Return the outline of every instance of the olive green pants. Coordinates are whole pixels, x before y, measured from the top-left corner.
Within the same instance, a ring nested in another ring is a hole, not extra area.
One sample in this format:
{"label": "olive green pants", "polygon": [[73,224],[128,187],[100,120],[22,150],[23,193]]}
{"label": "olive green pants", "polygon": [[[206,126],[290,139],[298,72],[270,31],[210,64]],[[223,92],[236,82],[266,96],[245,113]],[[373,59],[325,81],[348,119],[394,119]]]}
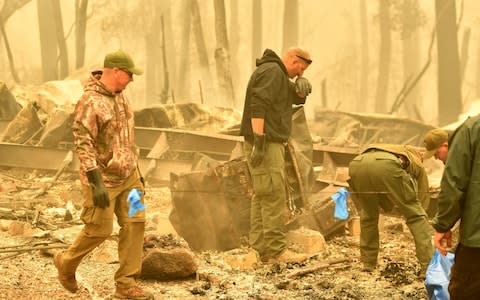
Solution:
{"label": "olive green pants", "polygon": [[136,277],[140,274],[143,252],[143,242],[145,227],[145,212],[139,212],[133,217],[128,216],[129,205],[127,201],[128,194],[133,187],[142,192],[142,203],[144,200],[144,189],[137,172],[128,178],[124,184],[112,188],[108,188],[110,203],[109,207],[102,209],[94,206],[90,186],[83,186],[84,203],[81,218],[85,225],[73,243],[63,254],[63,267],[65,272],[74,273],[83,258],[95,248],[107,239],[111,234],[113,230],[114,213],[120,226],[118,245],[119,267],[115,274],[115,281],[117,286],[121,288],[128,288],[136,285]]}
{"label": "olive green pants", "polygon": [[392,208],[394,204],[406,220],[406,224],[413,236],[416,249],[416,257],[422,266],[428,265],[434,251],[431,232],[426,213],[418,199],[416,184],[409,174],[402,168],[396,156],[390,153],[378,150],[358,155],[349,164],[349,185],[354,194],[355,203],[359,204],[361,233],[360,238],[361,261],[370,265],[376,265],[379,249],[379,238],[378,223],[380,208]]}
{"label": "olive green pants", "polygon": [[271,257],[275,257],[281,254],[287,247],[285,223],[286,195],[285,186],[285,146],[281,143],[276,143],[266,142],[266,147],[264,159],[259,166],[252,168],[249,160],[252,148],[248,142],[244,142],[244,149],[250,167],[254,193],[251,203],[251,210],[249,240],[251,246],[262,256]]}

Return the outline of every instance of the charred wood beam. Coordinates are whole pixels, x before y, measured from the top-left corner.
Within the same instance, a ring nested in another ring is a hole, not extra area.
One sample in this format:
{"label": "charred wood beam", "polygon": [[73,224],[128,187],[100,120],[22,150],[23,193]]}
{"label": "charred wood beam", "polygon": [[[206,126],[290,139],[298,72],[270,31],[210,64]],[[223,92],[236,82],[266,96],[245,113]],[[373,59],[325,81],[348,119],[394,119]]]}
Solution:
{"label": "charred wood beam", "polygon": [[[151,149],[162,132],[167,132],[167,138],[169,146],[169,151],[190,152],[190,153],[201,152],[208,154],[215,154],[224,158],[228,159],[239,142],[241,143],[240,137],[232,136],[227,136],[227,140],[222,140],[224,135],[217,135],[203,136],[199,134],[184,132],[158,130],[157,134],[148,134],[147,131],[140,131],[140,137],[138,140],[142,140],[144,149]],[[0,143],[0,166],[52,170],[57,170],[59,166],[63,163],[65,157],[69,150],[8,143]],[[348,163],[360,152],[360,148],[349,148],[319,145],[313,144],[313,161],[316,166],[324,164],[327,156],[336,166],[348,166]],[[158,158],[159,161],[164,161],[162,168],[174,167],[178,163],[178,159]],[[79,166],[78,159],[74,153],[74,158],[72,162],[68,167],[68,171],[77,171]],[[147,168],[151,159],[142,157],[139,164]]]}
{"label": "charred wood beam", "polygon": [[353,148],[330,146],[321,145],[313,144],[313,165],[316,166],[325,165],[330,168],[334,168],[338,166],[343,167],[348,167],[349,162],[357,155],[360,154],[362,149],[358,148]]}
{"label": "charred wood beam", "polygon": [[[68,165],[63,168],[65,164],[65,158],[70,150],[64,149],[43,148],[43,147],[4,143],[0,143],[0,166],[6,167],[49,170],[58,172],[59,168],[68,172],[77,172],[79,168],[79,162],[77,156],[73,152],[73,159]],[[170,177],[170,172],[187,172],[191,171],[192,161],[176,159],[157,159],[155,162],[155,168],[149,171],[149,182],[157,184],[168,184]],[[138,161],[141,172],[145,172],[153,159],[141,158]]]}
{"label": "charred wood beam", "polygon": [[[169,182],[169,172],[187,172],[191,171],[193,161],[192,154],[198,152],[203,153],[215,159],[224,161],[229,160],[232,154],[243,142],[243,137],[220,134],[210,134],[174,129],[144,128],[140,127],[136,129],[136,142],[142,150],[141,157],[139,161],[140,170],[148,174],[148,180],[152,183],[159,183],[164,184]],[[28,145],[5,143],[0,143],[0,166],[19,168],[52,170],[59,170],[69,149],[48,148]],[[329,146],[313,144],[313,166],[322,166],[333,170],[337,167],[347,167],[349,163],[361,150],[360,148],[353,148]],[[152,155],[155,145],[161,137],[168,150],[160,155]],[[78,172],[79,164],[78,159],[74,153],[73,161],[64,171],[71,172]]]}
{"label": "charred wood beam", "polygon": [[[19,144],[5,143],[0,143],[0,166],[19,168],[44,169],[45,170],[57,170],[62,165],[69,150],[64,149],[46,148]],[[66,170],[71,171],[78,170],[78,160],[76,156]]]}
{"label": "charred wood beam", "polygon": [[162,133],[166,135],[166,140],[171,151],[182,152],[199,152],[204,153],[214,158],[221,160],[228,160],[232,151],[235,147],[237,143],[243,141],[243,137],[223,134],[211,133],[206,133],[176,129],[160,128],[136,127],[135,130],[135,136],[136,144],[143,150],[148,150],[152,149]]}

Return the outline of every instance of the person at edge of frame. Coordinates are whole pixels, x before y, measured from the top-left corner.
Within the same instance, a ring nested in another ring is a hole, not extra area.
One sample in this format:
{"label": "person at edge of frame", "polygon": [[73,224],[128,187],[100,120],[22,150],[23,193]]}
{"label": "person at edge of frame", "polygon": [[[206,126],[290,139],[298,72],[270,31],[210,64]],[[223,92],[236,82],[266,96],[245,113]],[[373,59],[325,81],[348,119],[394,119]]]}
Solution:
{"label": "person at edge of frame", "polygon": [[437,213],[431,222],[435,230],[434,245],[444,256],[452,245],[452,229],[456,223],[460,221],[458,246],[456,246],[454,263],[451,269],[451,275],[448,288],[451,300],[476,299],[480,293],[480,262],[478,258],[480,254],[480,186],[480,114],[466,120],[453,132],[448,141],[448,155],[445,162],[445,167],[440,186],[440,191],[437,202],[438,208]]}

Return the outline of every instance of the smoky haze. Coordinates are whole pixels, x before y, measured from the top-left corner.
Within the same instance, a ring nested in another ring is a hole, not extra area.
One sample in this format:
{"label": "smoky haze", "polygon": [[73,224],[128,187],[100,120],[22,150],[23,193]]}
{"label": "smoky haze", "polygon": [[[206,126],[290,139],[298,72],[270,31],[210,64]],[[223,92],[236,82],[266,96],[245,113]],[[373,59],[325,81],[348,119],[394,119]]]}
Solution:
{"label": "smoky haze", "polygon": [[[384,6],[381,0],[283,0],[242,1],[236,0],[214,1],[99,0],[95,1],[0,1],[11,58],[8,54],[6,39],[2,35],[0,50],[0,79],[11,87],[17,84],[39,84],[47,80],[77,79],[84,81],[91,70],[100,67],[105,53],[121,48],[129,52],[139,67],[145,70],[145,75],[135,77],[127,92],[137,108],[163,103],[203,102],[210,105],[232,107],[242,111],[244,92],[256,57],[260,57],[265,47],[280,53],[291,42],[309,50],[314,62],[304,74],[313,84],[313,92],[306,105],[307,116],[312,117],[315,110],[324,108],[355,112],[388,113],[395,107],[393,114],[440,126],[438,103],[438,55],[436,39],[430,49],[436,16],[435,1],[395,0]],[[479,34],[476,30],[479,20],[480,2],[473,0],[455,1],[461,97],[451,102],[460,103],[460,112],[467,111],[480,92],[477,83],[480,79],[478,63]],[[423,68],[422,74],[398,106],[394,106],[400,92],[421,73]],[[222,68],[217,48],[224,48],[228,64]],[[82,42],[81,4],[86,4],[84,37]],[[232,86],[224,83],[226,73],[230,75]],[[226,40],[221,40],[222,29],[226,34]],[[224,20],[220,4],[224,4]]]}

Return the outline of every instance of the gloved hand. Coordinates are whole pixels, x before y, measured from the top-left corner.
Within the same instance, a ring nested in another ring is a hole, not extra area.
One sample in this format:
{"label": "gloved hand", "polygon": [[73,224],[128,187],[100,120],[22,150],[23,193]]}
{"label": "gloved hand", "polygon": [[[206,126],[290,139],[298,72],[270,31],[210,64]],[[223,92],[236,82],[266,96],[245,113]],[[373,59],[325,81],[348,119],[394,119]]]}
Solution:
{"label": "gloved hand", "polygon": [[297,94],[298,94],[305,97],[309,95],[310,94],[312,90],[312,86],[308,80],[308,79],[299,76],[295,81],[295,86]]}
{"label": "gloved hand", "polygon": [[110,205],[108,191],[105,186],[102,179],[101,174],[99,169],[94,169],[85,173],[92,188],[92,195],[93,201],[95,206],[101,208],[106,208]]}
{"label": "gloved hand", "polygon": [[138,211],[144,211],[145,209],[145,205],[141,202],[141,198],[142,192],[138,191],[135,187],[129,193],[127,199],[128,204],[129,202],[129,207],[128,216],[131,217],[135,215]]}
{"label": "gloved hand", "polygon": [[331,198],[335,203],[334,217],[341,220],[347,220],[349,216],[347,201],[347,199],[350,194],[346,188],[342,187],[337,190],[337,192],[332,195],[331,194]]}
{"label": "gloved hand", "polygon": [[256,168],[259,164],[260,165],[263,160],[265,153],[265,134],[262,135],[254,134],[254,143],[251,155],[251,166]]}

